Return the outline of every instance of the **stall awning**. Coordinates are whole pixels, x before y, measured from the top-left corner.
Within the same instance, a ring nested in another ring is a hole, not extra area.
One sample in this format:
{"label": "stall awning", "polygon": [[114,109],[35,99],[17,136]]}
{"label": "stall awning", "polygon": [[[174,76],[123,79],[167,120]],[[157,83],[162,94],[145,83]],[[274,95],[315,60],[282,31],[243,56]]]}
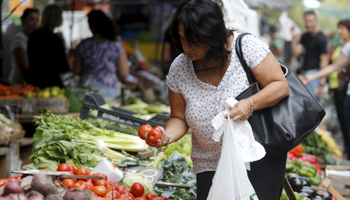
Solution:
{"label": "stall awning", "polygon": [[282,0],[245,0],[245,1],[249,7],[256,8],[261,8],[265,7],[274,10],[282,11],[287,10],[290,8],[291,8],[292,4],[289,2]]}

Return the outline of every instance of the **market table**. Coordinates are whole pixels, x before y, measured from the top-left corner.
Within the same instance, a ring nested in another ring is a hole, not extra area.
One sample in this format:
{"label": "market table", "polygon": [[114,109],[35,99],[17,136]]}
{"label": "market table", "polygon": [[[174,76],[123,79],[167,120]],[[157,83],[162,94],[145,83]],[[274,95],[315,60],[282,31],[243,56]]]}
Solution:
{"label": "market table", "polygon": [[[42,114],[16,114],[15,117],[15,121],[19,122],[20,123],[29,123],[33,122],[34,116],[39,116]],[[80,113],[68,113],[64,115],[72,116],[75,120],[76,119],[80,116]]]}

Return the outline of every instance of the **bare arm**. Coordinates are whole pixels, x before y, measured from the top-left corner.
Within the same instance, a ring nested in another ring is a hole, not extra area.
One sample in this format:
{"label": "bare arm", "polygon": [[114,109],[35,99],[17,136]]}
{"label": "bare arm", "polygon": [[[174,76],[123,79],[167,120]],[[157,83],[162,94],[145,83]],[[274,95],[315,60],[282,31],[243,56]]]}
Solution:
{"label": "bare arm", "polygon": [[[262,90],[250,97],[253,102],[253,110],[258,110],[269,107],[273,106],[277,103],[284,98],[289,95],[289,87],[279,64],[272,54],[270,52],[259,65],[255,67],[252,71],[257,81],[262,88]],[[243,99],[236,104],[230,111],[230,117],[235,121],[242,120],[246,120],[249,118],[251,105],[249,100]]]}
{"label": "bare arm", "polygon": [[181,94],[176,93],[169,90],[169,103],[171,108],[171,112],[170,119],[167,124],[165,128],[160,130],[162,132],[164,141],[162,145],[160,140],[158,140],[158,147],[160,146],[164,146],[167,142],[167,137],[165,136],[169,136],[172,139],[168,142],[170,143],[174,142],[182,138],[187,132],[189,128],[189,127],[185,119],[185,116],[186,102]]}
{"label": "bare arm", "polygon": [[293,38],[291,42],[291,46],[292,54],[293,57],[299,57],[302,52],[303,49],[303,45],[299,43],[300,40],[300,36],[293,36]]}
{"label": "bare arm", "polygon": [[127,62],[128,64],[128,60],[127,55],[125,50],[120,56],[118,60],[118,74],[120,79],[123,80],[129,75],[129,68]]}
{"label": "bare arm", "polygon": [[[328,54],[321,54],[320,56],[321,66],[321,70],[327,67],[329,63],[329,58]],[[322,85],[326,83],[327,79],[327,77],[321,77],[320,80],[320,84],[322,84]]]}
{"label": "bare arm", "polygon": [[27,52],[24,49],[20,48],[15,48],[12,53],[13,53],[15,60],[16,63],[23,75],[24,71],[25,71],[29,68],[29,64]]}
{"label": "bare arm", "polygon": [[82,65],[83,61],[82,58],[79,53],[75,51],[74,56],[75,54],[74,59],[73,74],[76,75],[81,75],[82,71]]}
{"label": "bare arm", "polygon": [[338,69],[349,66],[350,62],[350,58],[345,55],[346,54],[341,53],[341,54],[336,61],[336,62],[324,68],[320,71],[314,74],[306,76],[303,81],[305,85],[312,81],[319,78],[324,77],[329,75]]}
{"label": "bare arm", "polygon": [[270,45],[270,48],[271,52],[277,55],[283,55],[284,54],[284,50],[275,48],[273,45]]}

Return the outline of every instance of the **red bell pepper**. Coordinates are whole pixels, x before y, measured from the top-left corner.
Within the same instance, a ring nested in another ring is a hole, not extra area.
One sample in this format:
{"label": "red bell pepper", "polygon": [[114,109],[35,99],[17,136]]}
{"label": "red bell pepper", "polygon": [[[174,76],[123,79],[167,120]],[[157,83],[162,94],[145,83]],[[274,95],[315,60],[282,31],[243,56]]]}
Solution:
{"label": "red bell pepper", "polygon": [[320,170],[322,170],[322,168],[320,164],[316,163],[312,163],[314,167],[315,167]]}
{"label": "red bell pepper", "polygon": [[316,164],[318,159],[317,158],[316,156],[309,154],[304,153],[301,155],[303,159],[301,160],[304,160],[314,164]]}
{"label": "red bell pepper", "polygon": [[317,169],[317,173],[321,175],[322,175],[322,171],[319,169]]}
{"label": "red bell pepper", "polygon": [[299,145],[293,149],[288,152],[292,153],[294,156],[298,157],[301,156],[302,153],[304,149],[303,148],[301,145]]}
{"label": "red bell pepper", "polygon": [[287,158],[289,159],[293,159],[291,158],[295,157],[294,154],[293,154],[290,152],[287,153]]}

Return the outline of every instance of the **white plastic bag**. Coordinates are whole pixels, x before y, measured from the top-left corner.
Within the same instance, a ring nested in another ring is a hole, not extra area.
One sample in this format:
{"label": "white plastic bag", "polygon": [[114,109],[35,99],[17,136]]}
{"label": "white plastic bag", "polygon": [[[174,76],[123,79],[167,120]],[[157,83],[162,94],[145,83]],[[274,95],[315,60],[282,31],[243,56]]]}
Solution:
{"label": "white plastic bag", "polygon": [[206,200],[223,199],[249,200],[251,195],[252,199],[259,200],[250,181],[247,174],[247,169],[250,169],[249,163],[260,159],[264,157],[266,153],[262,145],[255,141],[252,130],[248,121],[235,122],[231,119],[225,119],[224,117],[228,112],[230,107],[234,105],[237,101],[233,98],[227,99],[226,111],[220,113],[212,120],[212,124],[216,130],[213,135],[213,140],[219,142],[222,135],[224,133],[221,155],[209,194]]}

